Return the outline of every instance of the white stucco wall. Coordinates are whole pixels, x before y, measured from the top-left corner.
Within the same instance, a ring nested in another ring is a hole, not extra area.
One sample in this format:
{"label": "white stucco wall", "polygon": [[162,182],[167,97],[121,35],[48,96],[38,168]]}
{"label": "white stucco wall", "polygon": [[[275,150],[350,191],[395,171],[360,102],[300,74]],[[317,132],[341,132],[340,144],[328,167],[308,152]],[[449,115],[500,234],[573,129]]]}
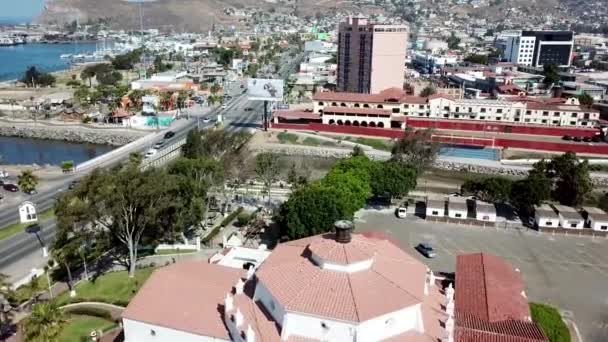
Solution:
{"label": "white stucco wall", "polygon": [[[445,208],[439,208],[427,207],[426,210],[426,216],[441,217],[445,216]],[[433,214],[433,212],[437,212],[437,215]]]}
{"label": "white stucco wall", "polygon": [[584,221],[582,218],[578,219],[567,219],[563,217],[560,214],[560,218],[559,220],[562,227],[562,228],[573,229],[583,229],[584,227]]}
{"label": "white stucco wall", "polygon": [[197,335],[186,332],[137,321],[127,319],[123,319],[123,323],[125,338],[125,342],[145,342],[149,341],[160,342],[209,342],[230,341],[225,339],[220,339],[212,337]]}
{"label": "white stucco wall", "polygon": [[535,220],[536,224],[540,227],[557,228],[559,227],[559,219],[557,218],[552,218],[540,216],[537,212],[537,214],[535,214]]}
{"label": "white stucco wall", "polygon": [[376,317],[376,318],[360,323],[356,331],[356,341],[360,341],[369,342],[387,339],[387,338],[398,335],[407,331],[414,330],[423,333],[424,329],[420,303],[391,313]]}
{"label": "white stucco wall", "polygon": [[285,339],[289,336],[301,336],[324,341],[353,341],[355,336],[356,326],[352,323],[333,320],[296,313],[287,312],[282,329],[282,339]]}
{"label": "white stucco wall", "polygon": [[[461,219],[466,219],[468,215],[468,211],[466,210],[456,210],[448,208],[448,217],[452,218]],[[460,214],[460,217],[457,217],[458,214]]]}
{"label": "white stucco wall", "polygon": [[496,213],[480,212],[476,212],[476,219],[480,221],[491,222],[496,222]]}
{"label": "white stucco wall", "polygon": [[279,325],[283,325],[284,318],[286,313],[284,308],[272,295],[262,282],[257,282],[254,297],[254,301],[260,301],[268,312],[271,314],[275,321],[279,323]]}
{"label": "white stucco wall", "polygon": [[589,225],[591,229],[599,231],[604,231],[608,230],[608,222],[606,221],[594,220],[593,217],[590,217],[589,220]]}

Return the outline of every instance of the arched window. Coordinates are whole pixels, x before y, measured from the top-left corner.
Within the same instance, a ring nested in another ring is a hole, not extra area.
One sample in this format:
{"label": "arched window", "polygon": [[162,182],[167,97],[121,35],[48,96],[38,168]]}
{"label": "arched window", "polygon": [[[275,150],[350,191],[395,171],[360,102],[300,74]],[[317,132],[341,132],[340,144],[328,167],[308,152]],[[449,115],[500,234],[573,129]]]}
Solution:
{"label": "arched window", "polygon": [[331,119],[329,121],[330,126],[331,125],[335,124],[335,120]]}
{"label": "arched window", "polygon": [[357,126],[358,127],[359,126],[359,122],[356,120],[354,121],[353,122],[353,126]]}
{"label": "arched window", "polygon": [[337,103],[336,102],[332,102],[331,106],[332,105],[333,106],[337,106]]}
{"label": "arched window", "polygon": [[355,103],[354,106],[354,107],[359,108],[360,106],[360,104],[359,103]]}
{"label": "arched window", "polygon": [[361,126],[363,127],[367,127],[368,125],[366,121],[362,121],[364,122],[361,122]]}
{"label": "arched window", "polygon": [[378,125],[378,127],[383,128],[384,128],[384,126],[383,122],[379,122]]}
{"label": "arched window", "polygon": [[376,123],[372,121],[372,122],[369,123],[369,126],[372,127],[376,127]]}
{"label": "arched window", "polygon": [[350,120],[346,120],[345,123],[346,126],[350,126],[351,125],[351,121]]}
{"label": "arched window", "polygon": [[347,107],[347,105],[343,102],[339,105],[342,107]]}
{"label": "arched window", "polygon": [[342,120],[338,120],[337,123],[339,125],[343,125],[343,124]]}
{"label": "arched window", "polygon": [[383,109],[383,105],[382,104],[378,104],[380,105],[377,105],[378,110],[379,109]]}
{"label": "arched window", "polygon": [[363,105],[364,108],[371,108],[368,106],[370,105],[366,103],[366,104]]}

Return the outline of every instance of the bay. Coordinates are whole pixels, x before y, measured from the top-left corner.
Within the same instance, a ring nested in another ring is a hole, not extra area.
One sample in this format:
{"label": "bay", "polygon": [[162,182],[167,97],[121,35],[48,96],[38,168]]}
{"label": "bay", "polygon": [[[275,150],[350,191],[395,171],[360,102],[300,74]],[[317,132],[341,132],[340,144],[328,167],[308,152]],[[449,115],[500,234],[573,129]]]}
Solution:
{"label": "bay", "polygon": [[67,142],[63,141],[21,138],[0,136],[0,155],[2,159],[0,164],[22,164],[36,164],[41,165],[45,164],[60,165],[62,161],[71,160],[76,164],[86,161],[110,151],[114,149],[112,146],[92,144]]}
{"label": "bay", "polygon": [[33,66],[45,72],[51,72],[65,70],[70,67],[69,59],[60,59],[61,54],[78,54],[94,52],[96,49],[96,43],[48,44],[31,43],[22,45],[5,47],[0,47],[0,81],[12,80],[21,78],[28,67]]}

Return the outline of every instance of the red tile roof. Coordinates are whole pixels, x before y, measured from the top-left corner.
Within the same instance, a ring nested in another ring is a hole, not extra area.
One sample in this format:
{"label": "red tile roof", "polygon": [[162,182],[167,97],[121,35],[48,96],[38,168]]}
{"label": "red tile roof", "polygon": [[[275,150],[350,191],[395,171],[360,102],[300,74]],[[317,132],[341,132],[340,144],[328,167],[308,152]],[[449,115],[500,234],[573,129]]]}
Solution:
{"label": "red tile roof", "polygon": [[382,109],[369,108],[357,107],[338,107],[330,106],[323,109],[324,114],[338,113],[345,114],[366,114],[375,115],[390,116],[391,114],[390,112]]}
{"label": "red tile roof", "polygon": [[312,112],[304,111],[295,111],[281,110],[279,111],[275,111],[272,116],[285,119],[306,119],[311,120],[320,119],[320,115]]}
{"label": "red tile roof", "polygon": [[525,288],[521,274],[515,271],[512,266],[503,259],[494,255],[486,253],[476,253],[457,256],[456,267],[456,283],[458,287],[455,300],[456,307],[460,312],[475,316],[486,321],[495,322],[509,319],[526,320],[530,315],[527,299],[522,294]]}
{"label": "red tile roof", "polygon": [[323,238],[329,243],[339,244],[332,239],[333,233],[294,241],[279,245],[256,272],[257,278],[287,310],[353,322],[359,322],[413,305],[421,303],[424,298],[424,283],[426,275],[426,266],[401,250],[394,244],[386,240],[370,239],[358,234],[353,234],[351,243],[373,246],[366,251],[375,250],[373,263],[370,269],[352,273],[323,270],[310,259],[310,245],[315,246]]}
{"label": "red tile roof", "polygon": [[472,316],[456,312],[454,338],[456,342],[544,342],[548,340],[540,328],[534,322],[515,320],[509,320],[497,322],[490,322],[484,321]]}
{"label": "red tile roof", "polygon": [[228,339],[228,334],[223,321],[222,314],[218,309],[218,305],[223,302],[226,295],[236,283],[238,279],[246,275],[244,270],[209,264],[202,261],[190,261],[178,263],[156,270],[129,304],[123,313],[123,318],[170,328],[199,335],[224,339]]}
{"label": "red tile roof", "polygon": [[[456,323],[458,334],[457,342],[482,341],[545,341],[546,339],[538,326],[531,322],[528,302],[523,293],[525,288],[521,274],[514,270],[512,266],[503,259],[494,255],[486,253],[475,253],[457,256],[456,265],[456,282],[455,301]],[[527,340],[509,339],[513,337],[524,338]],[[505,335],[499,339],[496,335]],[[479,340],[477,336],[482,336]]]}

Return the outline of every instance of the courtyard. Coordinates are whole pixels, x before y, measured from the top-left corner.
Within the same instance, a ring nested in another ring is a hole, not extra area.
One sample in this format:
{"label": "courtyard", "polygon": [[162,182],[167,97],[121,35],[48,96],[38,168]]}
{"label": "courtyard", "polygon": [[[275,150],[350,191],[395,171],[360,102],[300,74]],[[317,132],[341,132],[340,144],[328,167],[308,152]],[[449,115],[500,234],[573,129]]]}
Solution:
{"label": "courtyard", "polygon": [[[365,212],[356,222],[356,232],[375,231],[383,232],[400,245],[405,251],[418,258],[432,269],[436,274],[442,272],[454,272],[455,258],[458,254],[477,252],[487,252],[506,258],[513,266],[521,271],[527,286],[527,295],[531,301],[548,303],[559,308],[565,317],[569,317],[576,322],[584,341],[608,341],[608,251],[608,238],[595,238],[542,234],[535,231],[523,229],[483,228],[427,222],[412,215],[404,219],[397,219],[394,214],[385,212]],[[429,260],[413,249],[419,242],[428,242],[433,246],[437,254],[435,258]]]}

